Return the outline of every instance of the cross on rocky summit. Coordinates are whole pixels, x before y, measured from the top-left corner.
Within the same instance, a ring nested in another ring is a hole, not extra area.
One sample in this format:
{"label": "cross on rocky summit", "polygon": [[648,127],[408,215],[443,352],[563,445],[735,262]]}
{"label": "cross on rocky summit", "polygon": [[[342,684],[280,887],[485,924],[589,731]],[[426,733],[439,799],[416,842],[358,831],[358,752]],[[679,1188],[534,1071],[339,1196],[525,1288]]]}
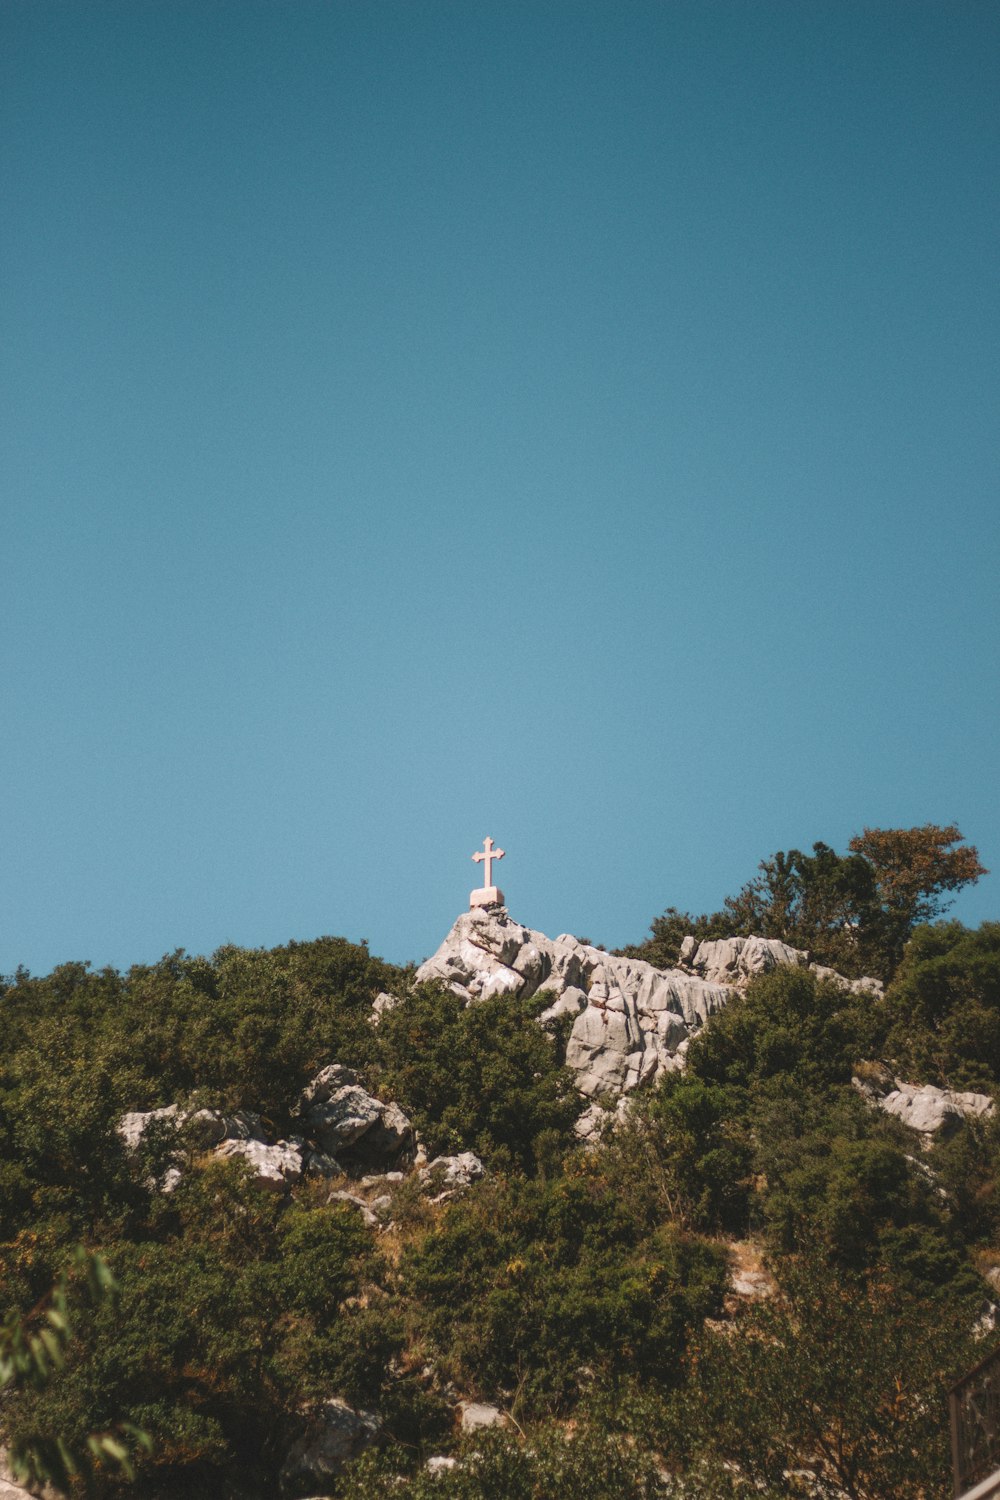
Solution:
{"label": "cross on rocky summit", "polygon": [[487,836],[484,841],[484,851],[476,851],[471,858],[478,863],[484,863],[484,885],[470,894],[470,908],[489,905],[502,905],[504,901],[503,893],[492,882],[492,862],[503,858],[505,851],[495,847],[491,837]]}

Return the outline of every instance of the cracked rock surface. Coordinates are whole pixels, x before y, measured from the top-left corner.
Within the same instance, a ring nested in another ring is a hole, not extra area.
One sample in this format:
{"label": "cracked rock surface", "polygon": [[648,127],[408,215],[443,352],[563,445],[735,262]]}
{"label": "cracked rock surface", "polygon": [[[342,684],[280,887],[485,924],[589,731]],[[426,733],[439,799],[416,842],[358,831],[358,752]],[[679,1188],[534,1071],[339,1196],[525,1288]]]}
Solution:
{"label": "cracked rock surface", "polygon": [[850,988],[879,988],[873,980],[849,981],[809,963],[809,955],[771,938],[739,937],[698,943],[693,937],[685,938],[678,968],[663,970],[641,960],[613,955],[566,934],[551,939],[514,921],[504,906],[487,906],[462,912],[436,953],[416,970],[416,982],[438,982],[470,1003],[500,996],[527,998],[540,993],[551,998],[542,1022],[567,1014],[574,1018],[565,1058],[581,1093],[590,1099],[619,1096],[682,1066],[685,1048],[692,1035],[754,977],[778,967],[807,967]]}
{"label": "cracked rock surface", "polygon": [[527,997],[543,993],[552,999],[542,1019],[570,1013],[575,1017],[566,1052],[567,1065],[575,1072],[578,1089],[589,1098],[625,1092],[681,1065],[679,1050],[688,1037],[728,1001],[733,988],[678,969],[662,971],[640,960],[616,957],[566,934],[553,939],[513,921],[505,907],[483,907],[461,914],[438,951],[416,971],[416,982],[437,981],[470,1002],[505,995]]}

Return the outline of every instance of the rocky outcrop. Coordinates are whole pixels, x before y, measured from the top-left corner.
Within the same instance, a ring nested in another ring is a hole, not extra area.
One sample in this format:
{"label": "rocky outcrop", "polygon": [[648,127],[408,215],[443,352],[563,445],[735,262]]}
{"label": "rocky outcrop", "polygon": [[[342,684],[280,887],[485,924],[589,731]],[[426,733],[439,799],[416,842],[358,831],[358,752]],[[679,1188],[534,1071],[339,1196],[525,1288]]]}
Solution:
{"label": "rocky outcrop", "polygon": [[381,1420],[375,1413],[354,1409],[338,1398],[321,1402],[311,1413],[309,1430],[291,1447],[280,1475],[280,1485],[283,1493],[321,1495],[327,1494],[346,1463],[377,1441],[381,1431]]}
{"label": "rocky outcrop", "polygon": [[315,1076],[304,1090],[294,1111],[301,1133],[270,1143],[266,1139],[259,1116],[245,1110],[229,1116],[209,1109],[190,1110],[173,1103],[150,1111],[128,1113],[119,1120],[118,1131],[130,1151],[137,1150],[148,1130],[159,1125],[169,1131],[169,1166],[158,1186],[170,1192],[179,1182],[186,1157],[183,1147],[245,1162],[262,1185],[281,1191],[295,1184],[307,1172],[329,1177],[348,1170],[372,1168],[383,1172],[413,1158],[416,1141],[411,1123],[397,1104],[378,1100],[364,1090],[351,1070],[334,1063]]}
{"label": "rocky outcrop", "polygon": [[318,1144],[321,1150],[346,1167],[386,1170],[412,1157],[416,1145],[412,1124],[397,1104],[376,1099],[363,1088],[352,1070],[338,1063],[325,1068],[313,1078],[302,1094],[295,1111],[303,1133]]}
{"label": "rocky outcrop", "polygon": [[257,1182],[276,1191],[283,1191],[300,1180],[304,1170],[307,1145],[302,1142],[279,1141],[271,1145],[255,1140],[229,1140],[217,1148],[216,1155],[223,1158],[237,1158],[245,1162],[251,1169]]}
{"label": "rocky outcrop", "polygon": [[805,967],[818,978],[833,982],[852,992],[880,996],[884,989],[879,980],[868,977],[850,981],[833,969],[809,961],[809,955],[778,940],[753,936],[699,941],[691,934],[683,940],[679,955],[679,964],[711,982],[731,985],[741,990],[754,978],[780,967]]}
{"label": "rocky outcrop", "polygon": [[130,1112],[121,1117],[117,1128],[128,1149],[136,1150],[147,1130],[159,1124],[170,1126],[178,1131],[183,1129],[186,1139],[196,1149],[207,1150],[225,1141],[264,1141],[260,1117],[249,1111],[238,1111],[229,1117],[218,1111],[206,1109],[185,1109],[175,1103],[145,1112]]}
{"label": "rocky outcrop", "polygon": [[565,1057],[581,1092],[591,1098],[624,1092],[680,1065],[680,1050],[689,1036],[728,1001],[732,989],[680,970],[661,971],[642,961],[614,956],[565,934],[552,940],[513,921],[504,907],[485,907],[462,914],[437,952],[416,971],[416,982],[437,981],[471,1002],[502,995],[528,997],[540,993],[552,998],[542,1020],[569,1013],[574,1019]]}
{"label": "rocky outcrop", "polygon": [[864,1077],[854,1076],[852,1083],[870,1103],[899,1119],[909,1128],[925,1136],[953,1130],[967,1119],[988,1117],[994,1113],[995,1103],[990,1096],[973,1092],[952,1091],[931,1085],[913,1085],[892,1077],[886,1069],[873,1069],[869,1067]]}
{"label": "rocky outcrop", "polygon": [[777,940],[758,937],[737,937],[699,942],[690,934],[681,945],[679,963],[712,983],[743,986],[753,978],[779,967],[804,967],[808,965],[808,955]]}
{"label": "rocky outcrop", "polygon": [[[227,1147],[239,1152],[249,1146],[262,1144],[264,1140],[260,1116],[248,1111],[238,1111],[230,1116],[208,1109],[185,1109],[175,1103],[148,1111],[128,1112],[120,1120],[116,1129],[130,1152],[137,1152],[148,1130],[160,1127],[166,1130],[172,1148],[167,1159],[171,1163],[157,1182],[162,1192],[172,1192],[180,1182],[185,1158],[184,1147],[204,1151],[214,1148],[219,1155],[233,1154]],[[257,1166],[251,1152],[251,1164]],[[264,1176],[270,1178],[270,1170]]]}

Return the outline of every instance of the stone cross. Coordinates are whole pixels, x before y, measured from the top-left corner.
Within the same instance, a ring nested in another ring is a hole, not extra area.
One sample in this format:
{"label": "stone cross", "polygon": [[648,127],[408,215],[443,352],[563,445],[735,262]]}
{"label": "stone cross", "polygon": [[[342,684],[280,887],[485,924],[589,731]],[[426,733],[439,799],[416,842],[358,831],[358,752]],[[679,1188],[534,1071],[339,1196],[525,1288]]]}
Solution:
{"label": "stone cross", "polygon": [[472,855],[472,859],[477,862],[485,862],[483,886],[489,888],[492,884],[492,861],[502,859],[505,851],[495,848],[491,837],[487,836],[484,841],[484,851],[477,851]]}
{"label": "stone cross", "polygon": [[492,882],[492,862],[504,858],[504,850],[495,848],[492,838],[487,836],[484,841],[484,851],[476,851],[472,856],[473,861],[484,864],[484,883],[482,887],[472,892],[470,896],[470,906],[503,905],[503,893]]}

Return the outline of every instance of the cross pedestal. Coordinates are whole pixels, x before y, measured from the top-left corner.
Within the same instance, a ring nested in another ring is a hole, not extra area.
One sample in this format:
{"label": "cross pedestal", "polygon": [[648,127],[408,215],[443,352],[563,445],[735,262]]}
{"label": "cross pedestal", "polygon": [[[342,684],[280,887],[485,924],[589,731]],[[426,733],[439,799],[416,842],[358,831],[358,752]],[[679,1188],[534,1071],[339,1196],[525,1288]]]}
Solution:
{"label": "cross pedestal", "polygon": [[484,863],[484,885],[470,893],[470,909],[491,905],[503,905],[504,899],[502,891],[492,883],[492,861],[504,858],[504,850],[495,848],[491,836],[484,839],[484,851],[477,851],[471,856],[474,861]]}

